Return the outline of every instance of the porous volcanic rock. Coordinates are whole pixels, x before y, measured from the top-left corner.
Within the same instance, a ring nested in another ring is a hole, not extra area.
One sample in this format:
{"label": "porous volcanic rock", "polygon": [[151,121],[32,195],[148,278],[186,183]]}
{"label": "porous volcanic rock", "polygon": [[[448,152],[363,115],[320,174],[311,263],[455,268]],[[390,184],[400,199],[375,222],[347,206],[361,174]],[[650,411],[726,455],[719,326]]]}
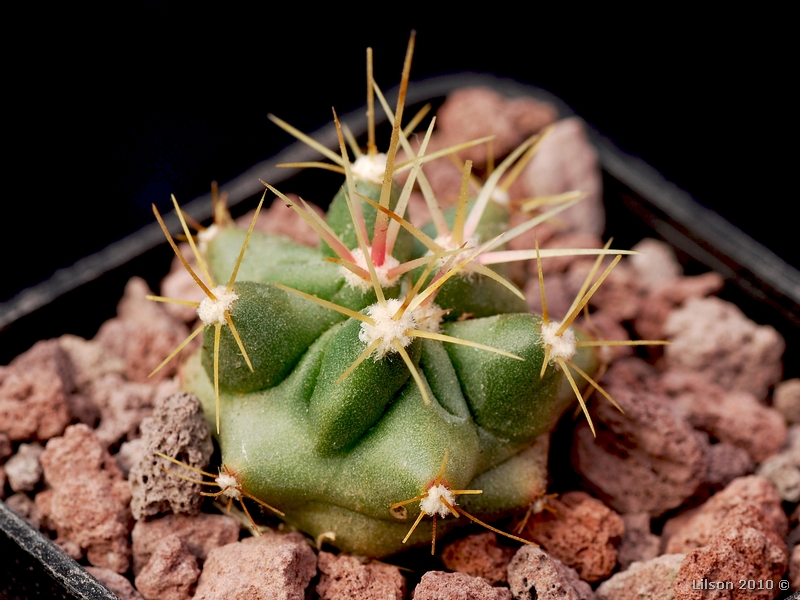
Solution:
{"label": "porous volcanic rock", "polygon": [[197,473],[156,456],[158,452],[196,468],[203,469],[207,465],[213,451],[213,446],[210,429],[205,419],[200,403],[195,396],[180,391],[157,402],[152,415],[142,422],[141,427],[144,450],[140,461],[132,467],[128,478],[133,497],[131,508],[137,520],[164,512],[197,514],[202,498],[202,486],[166,472],[162,468],[196,479]]}
{"label": "porous volcanic rock", "polygon": [[444,548],[441,558],[445,567],[450,570],[484,578],[493,584],[506,581],[507,575],[507,566],[515,552],[512,548],[498,545],[496,534],[491,531],[477,534],[471,534],[450,544]]}
{"label": "porous volcanic rock", "polygon": [[666,554],[643,562],[634,562],[624,571],[616,574],[599,586],[596,591],[596,599],[601,600],[675,600],[675,595],[673,587],[685,555],[681,554]]}
{"label": "porous volcanic rock", "polygon": [[[775,532],[772,521],[755,504],[744,504],[735,507],[720,524],[706,545],[688,552],[682,563],[674,584],[676,600],[698,600],[710,597],[739,599],[752,598],[773,599],[780,593],[779,582],[789,566],[789,553],[784,540]],[[710,596],[706,590],[698,589],[698,581],[731,582],[733,590],[714,590]],[[740,589],[739,580],[753,581],[755,589]],[[762,582],[763,588],[758,590],[758,582]]]}
{"label": "porous volcanic rock", "polygon": [[201,513],[193,517],[181,514],[167,514],[158,518],[138,521],[132,530],[133,558],[134,575],[147,563],[161,539],[173,535],[180,537],[186,544],[189,550],[201,563],[206,560],[210,551],[215,548],[238,541],[240,527],[236,520],[226,515]]}
{"label": "porous volcanic rock", "polygon": [[315,588],[321,600],[403,600],[405,596],[405,579],[397,567],[377,562],[363,563],[353,556],[343,554],[336,556],[327,552],[320,552],[318,558],[318,566],[320,573],[320,581]]}
{"label": "porous volcanic rock", "polygon": [[639,360],[627,359],[613,366],[604,380],[607,390],[625,412],[621,413],[606,400],[594,403],[591,412],[598,436],[593,436],[588,423],[581,422],[575,430],[572,457],[575,468],[589,489],[619,513],[644,512],[657,516],[681,505],[697,488],[702,481],[707,468],[707,461],[703,447],[686,421],[677,417],[667,406],[668,401],[662,396],[644,391],[636,391],[636,381],[627,381],[636,377],[635,366]]}
{"label": "porous volcanic rock", "polygon": [[252,538],[213,549],[206,562],[193,600],[215,600],[219,598],[230,600],[304,600],[307,586],[316,573],[316,555],[300,534],[286,534],[268,533],[258,538]]}
{"label": "porous volcanic rock", "polygon": [[581,579],[590,582],[598,581],[610,575],[617,563],[617,548],[625,531],[624,523],[620,516],[606,506],[600,501],[581,491],[571,491],[556,499],[552,499],[549,504],[555,512],[544,511],[528,520],[524,535],[541,546],[549,554],[576,570]]}
{"label": "porous volcanic rock", "polygon": [[179,360],[171,361],[151,377],[151,374],[167,356],[185,340],[189,333],[187,327],[178,319],[172,316],[158,303],[145,299],[152,294],[144,280],[135,277],[130,279],[126,286],[124,295],[118,306],[118,316],[104,323],[94,340],[100,344],[109,352],[123,358],[126,366],[125,374],[128,380],[146,383],[156,383],[175,374]]}
{"label": "porous volcanic rock", "polygon": [[88,426],[78,424],[68,427],[63,436],[49,441],[40,459],[46,481],[52,489],[48,519],[55,528],[60,541],[86,551],[90,564],[123,573],[129,569],[131,550],[128,535],[132,524],[130,512],[130,490],[116,462],[108,453]]}
{"label": "porous volcanic rock", "polygon": [[510,589],[503,587],[492,587],[490,583],[481,577],[473,577],[464,573],[449,573],[441,571],[429,571],[422,576],[419,584],[415,588],[413,596],[414,600],[512,600],[512,595]]}
{"label": "porous volcanic rock", "polygon": [[590,600],[595,597],[588,583],[581,580],[575,570],[535,546],[522,546],[516,553],[508,567],[508,580],[514,600]]}
{"label": "porous volcanic rock", "polygon": [[183,540],[177,535],[168,535],[158,543],[150,559],[135,578],[136,587],[146,600],[189,600],[192,596],[191,592],[200,574],[196,559],[192,554]]}
{"label": "porous volcanic rock", "polygon": [[752,475],[734,480],[723,490],[713,496],[701,506],[667,521],[663,529],[662,542],[665,546],[665,552],[669,554],[686,553],[707,544],[712,536],[718,531],[722,523],[733,510],[742,505],[753,504],[762,513],[774,532],[782,539],[786,536],[788,529],[788,520],[782,508],[781,499],[773,485],[763,477]]}
{"label": "porous volcanic rock", "polygon": [[704,372],[711,379],[726,389],[745,391],[753,394],[759,401],[766,398],[769,387],[780,381],[783,366],[781,360],[786,342],[772,326],[761,326],[746,318],[739,307],[715,297],[699,299],[690,299],[680,308],[674,311],[665,324],[665,333],[672,342],[665,350],[666,363],[670,367],[677,367]]}

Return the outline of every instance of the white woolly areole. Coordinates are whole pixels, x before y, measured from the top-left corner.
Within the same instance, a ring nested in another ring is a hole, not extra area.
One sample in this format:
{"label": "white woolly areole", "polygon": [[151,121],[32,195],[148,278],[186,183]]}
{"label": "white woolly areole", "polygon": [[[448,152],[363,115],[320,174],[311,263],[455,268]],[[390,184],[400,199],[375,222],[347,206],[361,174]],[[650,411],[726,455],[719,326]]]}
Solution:
{"label": "white woolly areole", "polygon": [[561,335],[557,335],[557,332],[560,327],[560,322],[553,321],[545,325],[542,325],[541,332],[542,338],[546,345],[551,346],[550,355],[551,361],[557,358],[562,358],[569,361],[575,354],[577,349],[575,335],[573,330],[569,328]]}
{"label": "white woolly areole", "polygon": [[238,295],[234,292],[227,293],[227,286],[217,286],[211,290],[216,297],[216,301],[208,297],[202,301],[197,309],[198,318],[206,325],[222,325],[226,323],[225,312],[231,309],[234,301],[238,299]]}
{"label": "white woolly areole", "polygon": [[209,243],[216,237],[220,230],[220,229],[217,225],[212,224],[208,228],[201,230],[197,233],[198,243],[198,250],[204,254],[207,252]]}
{"label": "white woolly areole", "polygon": [[444,316],[441,307],[434,302],[425,302],[414,309],[413,314],[417,324],[417,329],[430,332],[439,333],[442,317]]}
{"label": "white woolly areole", "polygon": [[220,476],[215,480],[222,490],[222,495],[235,500],[241,499],[242,494],[239,488],[239,484],[235,477],[227,473],[220,473]]}
{"label": "white woolly areole", "polygon": [[[456,266],[468,258],[468,257],[479,245],[478,236],[474,235],[464,240],[462,240],[467,242],[464,250],[455,256],[450,266]],[[435,239],[435,243],[446,251],[451,251],[456,250],[461,246],[455,244],[450,234],[444,236],[440,236]],[[459,271],[458,275],[468,277],[474,273],[468,270],[469,264]],[[437,264],[437,268],[441,268],[446,262],[450,260],[451,256],[447,256],[439,259]],[[427,254],[430,255],[434,253],[429,250]]]}
{"label": "white woolly areole", "polygon": [[507,191],[496,187],[490,194],[491,199],[498,204],[505,206],[509,204],[510,200],[510,196]]}
{"label": "white woolly areole", "polygon": [[[388,275],[389,270],[399,266],[399,261],[390,255],[387,255],[382,266],[374,266],[377,277],[382,288],[390,288],[394,286],[399,278],[399,275],[391,279]],[[372,284],[370,279],[363,279],[356,274],[340,265],[339,269],[344,278],[346,283],[351,287],[366,292],[372,289]],[[359,247],[351,251],[355,264],[367,271],[369,271],[364,253]]]}
{"label": "white woolly areole", "polygon": [[441,517],[445,517],[452,513],[442,500],[443,497],[451,506],[456,506],[455,497],[452,491],[442,484],[431,487],[428,491],[428,496],[420,501],[420,507],[423,512],[430,516],[437,514]]}
{"label": "white woolly areole", "polygon": [[417,329],[416,321],[411,311],[407,311],[397,320],[391,319],[403,303],[397,299],[387,299],[385,307],[378,303],[374,304],[367,308],[367,314],[375,321],[375,325],[371,325],[365,322],[361,322],[361,329],[359,333],[359,339],[369,346],[376,340],[381,341],[372,355],[375,361],[382,359],[390,351],[395,351],[393,341],[398,340],[403,347],[409,346],[413,338],[405,333],[407,329]]}
{"label": "white woolly areole", "polygon": [[363,155],[357,158],[353,164],[351,170],[355,178],[377,184],[381,184],[385,173],[387,158],[386,154],[382,153],[378,153],[374,155]]}

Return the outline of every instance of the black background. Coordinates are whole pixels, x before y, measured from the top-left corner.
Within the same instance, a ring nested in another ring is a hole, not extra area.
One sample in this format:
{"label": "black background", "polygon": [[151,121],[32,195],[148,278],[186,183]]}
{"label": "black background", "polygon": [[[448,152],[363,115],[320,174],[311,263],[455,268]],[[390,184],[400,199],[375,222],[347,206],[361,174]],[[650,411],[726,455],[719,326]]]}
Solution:
{"label": "black background", "polygon": [[[797,71],[787,32],[789,18],[778,15],[697,15],[579,14],[573,6],[544,15],[535,5],[516,10],[486,5],[457,24],[455,18],[467,9],[455,4],[452,13],[428,14],[418,5],[375,5],[365,13],[351,5],[330,5],[326,14],[312,14],[310,5],[214,8],[159,2],[131,5],[117,4],[100,11],[50,10],[7,21],[6,42],[16,38],[5,57],[6,183],[0,252],[6,257],[0,284],[0,300],[152,221],[151,202],[166,208],[172,192],[182,203],[208,191],[212,178],[224,183],[293,140],[265,118],[270,111],[309,132],[330,121],[332,105],[342,114],[365,103],[365,47],[374,47],[376,80],[386,89],[397,83],[410,30],[418,32],[411,80],[466,70],[494,73],[547,88],[627,151],[646,160],[672,180],[794,265],[800,265],[794,244],[796,219],[788,212],[796,202],[796,129],[789,92]],[[373,26],[354,25],[360,19],[370,20]]]}

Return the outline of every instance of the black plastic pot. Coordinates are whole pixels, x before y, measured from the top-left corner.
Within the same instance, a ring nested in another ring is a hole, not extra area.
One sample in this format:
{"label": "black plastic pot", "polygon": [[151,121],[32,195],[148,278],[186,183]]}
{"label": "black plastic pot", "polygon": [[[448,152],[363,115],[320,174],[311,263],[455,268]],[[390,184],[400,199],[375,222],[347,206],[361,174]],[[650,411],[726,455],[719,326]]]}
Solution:
{"label": "black plastic pot", "polygon": [[[602,169],[609,234],[615,237],[615,247],[629,247],[645,237],[660,238],[673,246],[689,275],[713,269],[725,278],[725,288],[719,296],[736,304],[755,322],[772,325],[786,338],[785,377],[800,376],[800,272],[664,179],[653,167],[617,148],[607,137],[589,127],[589,135],[598,152]],[[145,278],[154,290],[169,268],[171,253],[155,223],[58,272],[46,281],[28,289],[0,305],[0,364],[5,364],[39,340],[69,333],[91,338],[104,321],[113,316],[126,281],[135,274]],[[0,550],[5,559],[0,570],[0,599],[23,597],[104,599],[115,597],[53,543],[0,503]],[[317,160],[317,153],[298,141],[276,156],[256,165],[224,186],[234,213],[241,202],[264,192],[260,179],[276,184],[291,178],[281,189],[308,189],[308,174],[274,167],[278,163]],[[562,101],[541,89],[486,75],[466,74],[441,77],[411,84],[407,103],[440,102],[447,94],[462,87],[487,86],[507,96],[530,96],[553,103],[563,118],[575,114]],[[182,207],[200,222],[211,217],[211,197],[207,194]],[[343,116],[356,135],[366,130],[365,109]],[[337,145],[333,125],[312,133],[314,138],[331,147]],[[177,218],[170,214],[165,221],[175,233],[178,229]],[[323,190],[312,198],[332,197],[335,190]],[[81,314],[81,321],[65,320],[64,315]]]}

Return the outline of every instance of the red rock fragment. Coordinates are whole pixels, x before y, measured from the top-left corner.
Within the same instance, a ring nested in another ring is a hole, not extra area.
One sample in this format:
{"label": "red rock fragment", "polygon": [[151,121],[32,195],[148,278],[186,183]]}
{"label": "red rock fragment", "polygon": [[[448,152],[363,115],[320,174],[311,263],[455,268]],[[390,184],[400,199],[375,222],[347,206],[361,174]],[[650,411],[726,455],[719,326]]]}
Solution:
{"label": "red rock fragment", "polygon": [[661,340],[665,338],[664,325],[672,312],[690,298],[703,298],[722,289],[723,279],[719,274],[713,272],[691,277],[680,277],[653,288],[645,288],[645,295],[641,301],[640,310],[634,325],[637,332],[643,339]]}
{"label": "red rock fragment", "polygon": [[144,566],[135,579],[136,587],[146,600],[189,600],[192,596],[193,588],[200,574],[196,559],[181,538],[176,535],[171,535],[162,539],[155,549],[148,563]]}
{"label": "red rock fragment", "polygon": [[46,480],[53,490],[50,500],[50,519],[60,539],[65,540],[86,551],[89,562],[95,566],[104,567],[122,573],[128,570],[130,559],[130,546],[127,535],[131,524],[130,511],[130,491],[115,460],[110,456],[87,426],[80,424],[68,427],[63,437],[51,439],[40,458]]}
{"label": "red rock fragment", "polygon": [[189,331],[181,321],[172,316],[159,304],[146,299],[146,295],[151,293],[143,279],[133,277],[126,286],[125,293],[118,307],[118,317],[105,322],[101,327],[95,339],[108,351],[124,359],[126,366],[126,376],[129,380],[145,383],[156,383],[176,373],[179,359],[173,360],[150,378],[151,372],[188,336]]}
{"label": "red rock fragment", "polygon": [[[751,599],[755,598],[772,599],[780,593],[779,582],[789,566],[789,555],[785,542],[775,531],[769,518],[755,505],[738,505],[731,511],[705,546],[691,551],[685,556],[674,585],[675,600],[697,600],[709,598]],[[711,594],[703,588],[703,582],[730,582],[733,589],[714,590]],[[753,583],[753,589],[737,584],[741,580]]]}
{"label": "red rock fragment", "polygon": [[509,547],[498,545],[496,534],[491,531],[478,534],[473,534],[452,543],[445,547],[441,557],[444,565],[447,569],[486,579],[493,584],[506,581],[507,575],[507,566],[514,554],[515,550]]}
{"label": "red rock fragment", "polygon": [[94,567],[89,566],[85,569],[104,585],[121,600],[144,600],[141,594],[137,592],[129,580],[117,573],[106,568]]}
{"label": "red rock fragment", "polygon": [[788,531],[788,520],[782,508],[781,499],[773,485],[762,477],[752,475],[734,480],[723,490],[713,496],[703,505],[667,521],[664,527],[662,537],[666,553],[686,553],[696,548],[706,545],[730,513],[742,504],[753,504],[762,512],[766,521],[774,532],[781,538],[785,537]]}
{"label": "red rock fragment", "polygon": [[319,552],[318,565],[320,573],[320,582],[315,588],[321,600],[403,600],[405,596],[405,579],[397,567],[375,562],[363,563],[354,557],[342,554],[337,556],[327,552]]}
{"label": "red rock fragment", "polygon": [[678,418],[666,405],[668,401],[662,396],[642,391],[632,392],[629,385],[616,385],[615,381],[624,382],[636,374],[630,368],[630,361],[622,361],[611,368],[604,381],[612,381],[605,387],[626,413],[621,413],[605,400],[594,403],[591,412],[597,435],[596,439],[585,421],[576,428],[573,446],[573,464],[589,488],[619,513],[645,512],[655,517],[677,507],[697,489],[706,471],[706,458],[703,448],[688,423]]}
{"label": "red rock fragment", "polygon": [[206,560],[210,551],[215,548],[238,541],[240,527],[236,520],[226,515],[202,513],[194,517],[178,514],[167,514],[157,519],[137,521],[132,532],[133,554],[133,570],[136,575],[149,560],[156,547],[162,539],[171,535],[177,535],[185,542],[189,550],[201,563]]}
{"label": "red rock fragment", "polygon": [[575,569],[583,580],[591,582],[598,581],[608,576],[617,564],[617,548],[625,531],[623,520],[600,501],[581,491],[572,491],[548,502],[555,512],[545,511],[529,519],[525,529],[525,536],[543,547],[548,553],[567,565]]}
{"label": "red rock fragment", "polygon": [[194,600],[215,600],[222,597],[228,600],[304,600],[305,589],[316,574],[316,555],[300,534],[286,534],[268,533],[258,538],[248,538],[242,541],[213,549],[210,553],[198,583]]}
{"label": "red rock fragment", "polygon": [[[509,153],[529,136],[556,120],[557,114],[555,109],[551,104],[528,98],[524,99],[507,99],[487,87],[462,89],[450,94],[445,102],[437,112],[437,123],[436,140],[430,142],[439,148],[491,135],[496,136],[493,142],[495,157],[500,157]],[[462,151],[458,154],[462,160],[470,160],[479,165],[485,164],[488,156],[488,149],[486,143]]]}
{"label": "red rock fragment", "polygon": [[422,576],[419,584],[415,588],[413,596],[414,600],[512,600],[512,593],[508,588],[500,587],[492,587],[485,579],[478,577],[473,577],[463,573],[448,573],[441,571],[429,571]]}
{"label": "red rock fragment", "polygon": [[556,558],[549,555],[540,548],[533,546],[522,546],[516,553],[508,567],[508,579],[511,591],[515,599],[522,600],[589,600],[595,597],[591,588],[586,582],[581,580],[575,570],[564,564]]}
{"label": "red rock fragment", "polygon": [[708,377],[726,389],[750,392],[759,400],[766,399],[769,387],[780,381],[782,370],[781,357],[785,347],[784,340],[773,327],[758,325],[746,318],[738,307],[715,297],[700,299],[690,299],[683,306],[672,313],[665,325],[665,333],[673,343],[666,347],[665,354],[667,365],[706,373]]}
{"label": "red rock fragment", "polygon": [[605,225],[605,213],[602,203],[602,183],[596,149],[588,141],[583,121],[576,117],[557,121],[549,133],[543,140],[520,178],[524,188],[526,197],[544,196],[577,190],[586,193],[587,197],[572,207],[558,214],[559,221],[567,224],[568,228],[585,231],[601,236]]}
{"label": "red rock fragment", "polygon": [[596,591],[596,599],[601,600],[675,600],[673,587],[685,555],[681,554],[667,554],[642,562],[635,562],[624,571],[616,574],[599,586]]}
{"label": "red rock fragment", "polygon": [[45,365],[32,365],[22,367],[14,366],[0,367],[0,432],[4,433],[11,441],[34,440],[45,441],[62,433],[71,420],[67,399],[68,389],[59,373]]}
{"label": "red rock fragment", "polygon": [[708,375],[684,369],[669,369],[661,378],[659,388],[673,399],[681,412],[695,428],[708,432],[715,438],[746,450],[755,464],[780,451],[786,439],[787,429],[783,417],[777,410],[764,406],[750,393],[743,391],[728,391],[712,382]]}

